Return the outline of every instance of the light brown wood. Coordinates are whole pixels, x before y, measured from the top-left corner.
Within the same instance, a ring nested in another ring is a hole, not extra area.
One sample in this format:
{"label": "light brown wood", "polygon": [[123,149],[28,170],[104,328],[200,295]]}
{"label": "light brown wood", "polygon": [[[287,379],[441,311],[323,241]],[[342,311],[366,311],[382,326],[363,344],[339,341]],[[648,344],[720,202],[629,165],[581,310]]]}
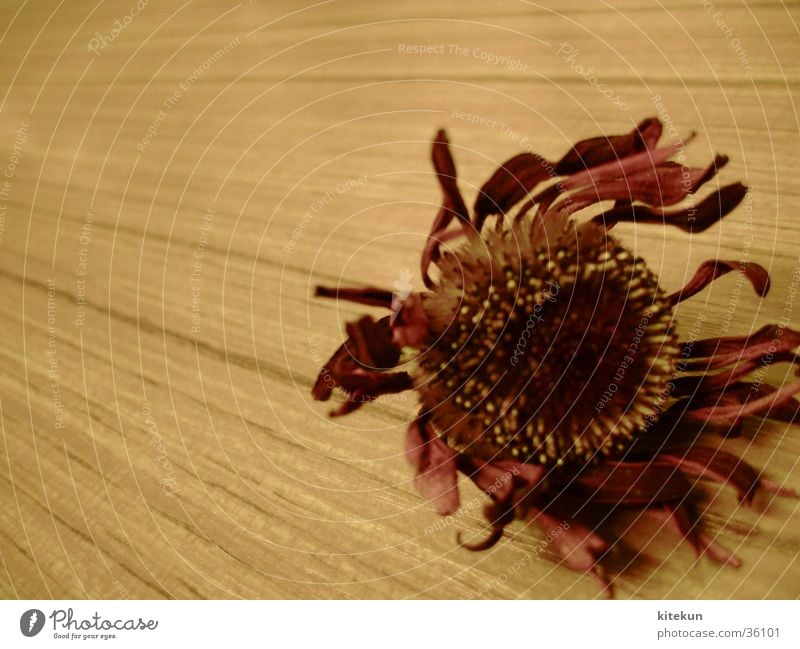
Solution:
{"label": "light brown wood", "polygon": [[[307,2],[150,2],[127,22],[134,0],[100,2],[3,2],[0,26],[0,169],[15,163],[3,209],[0,251],[0,415],[0,592],[4,597],[107,598],[545,598],[598,596],[593,580],[554,565],[536,530],[516,524],[492,551],[472,554],[456,546],[455,532],[481,533],[480,493],[464,484],[465,513],[443,523],[415,491],[402,453],[404,429],[416,409],[413,394],[381,400],[346,418],[332,421],[308,393],[318,367],[340,342],[345,321],[365,309],[310,298],[315,282],[390,286],[409,268],[419,289],[418,256],[440,196],[429,164],[429,141],[438,127],[448,128],[467,200],[500,162],[528,146],[552,159],[581,137],[625,131],[647,115],[671,119],[677,136],[699,131],[686,155],[704,164],[716,150],[732,156],[721,181],[745,180],[752,188],[745,206],[701,236],[650,227],[620,227],[623,237],[661,275],[665,288],[676,289],[704,258],[749,256],[772,270],[773,290],[762,302],[727,276],[680,309],[682,327],[705,313],[702,335],[720,335],[731,302],[730,333],[745,333],[782,317],[800,252],[797,89],[800,48],[796,4],[719,2],[709,11],[702,2]],[[738,571],[698,559],[655,519],[633,517],[626,539],[643,553],[615,582],[619,597],[798,597],[799,501],[760,497],[753,509],[739,508],[732,493],[703,483],[709,526],[744,562]],[[745,437],[724,443],[780,483],[800,489],[798,428],[754,421]],[[793,378],[777,367],[769,375],[774,385]],[[442,46],[428,54],[407,53],[415,45]],[[789,302],[791,324],[798,327],[798,306]]]}

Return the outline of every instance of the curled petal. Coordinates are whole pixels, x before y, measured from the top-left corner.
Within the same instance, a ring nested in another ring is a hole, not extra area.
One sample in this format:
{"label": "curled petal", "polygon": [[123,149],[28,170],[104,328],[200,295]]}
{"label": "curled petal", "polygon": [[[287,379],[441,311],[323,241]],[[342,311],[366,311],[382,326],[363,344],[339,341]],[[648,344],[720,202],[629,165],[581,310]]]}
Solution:
{"label": "curled petal", "polygon": [[740,183],[734,183],[714,192],[705,198],[699,205],[676,211],[671,211],[636,205],[625,205],[617,206],[593,219],[597,223],[609,228],[620,222],[632,222],[644,224],[660,224],[674,226],[689,233],[703,232],[732,211],[743,200],[748,188]]}
{"label": "curled petal", "polygon": [[684,499],[691,489],[690,485],[680,473],[667,463],[652,461],[647,462],[607,461],[576,478],[576,483],[581,485],[592,502],[613,505],[650,506],[657,503]]}
{"label": "curled petal", "polygon": [[614,136],[601,136],[580,141],[571,148],[555,166],[556,173],[560,175],[572,174],[607,162],[626,157],[636,152],[654,148],[661,136],[663,129],[661,122],[656,118],[648,118],[643,121],[629,134]]}
{"label": "curled petal", "polygon": [[414,484],[421,495],[433,503],[438,514],[445,516],[454,513],[459,508],[459,496],[457,484],[457,466],[456,453],[437,437],[428,434],[424,420],[418,419],[409,426],[407,435],[405,452],[407,460],[414,466],[416,473]]}
{"label": "curled petal", "polygon": [[430,288],[434,285],[427,273],[431,263],[437,262],[441,257],[440,249],[441,245],[452,239],[462,236],[465,232],[458,230],[454,230],[444,231],[443,230],[433,232],[429,235],[423,248],[423,252],[421,256],[421,274],[426,287]]}
{"label": "curled petal", "polygon": [[370,316],[364,316],[360,320],[346,324],[348,338],[321,369],[312,390],[313,399],[325,401],[330,398],[334,388],[339,387],[349,393],[358,391],[363,395],[375,395],[388,387],[392,391],[401,384],[410,387],[410,378],[406,373],[388,374],[381,371],[396,366],[401,351],[392,341],[392,334],[388,316],[376,322]]}
{"label": "curled petal", "polygon": [[765,297],[770,289],[770,279],[768,271],[758,264],[728,260],[708,260],[701,264],[690,281],[680,290],[670,295],[669,298],[674,305],[697,294],[716,279],[732,271],[737,271],[743,274],[751,284],[758,295]]}
{"label": "curled petal", "polygon": [[459,545],[471,551],[480,551],[488,549],[494,546],[502,537],[505,527],[513,521],[515,517],[514,509],[501,503],[493,503],[488,504],[484,509],[484,516],[490,525],[488,534],[483,540],[470,544],[463,542],[461,532],[458,533],[457,538]]}
{"label": "curled petal", "polygon": [[476,552],[486,550],[492,548],[502,538],[504,527],[497,525],[490,526],[489,531],[485,538],[474,543],[468,543],[463,541],[463,536],[461,530],[457,534],[457,541],[460,546],[470,551]]}
{"label": "curled petal", "polygon": [[449,225],[454,218],[458,219],[464,227],[465,232],[471,232],[469,213],[457,185],[457,174],[455,164],[450,151],[448,138],[444,130],[439,130],[432,144],[432,159],[435,172],[443,194],[442,205],[434,221],[423,252],[421,263],[422,277],[426,287],[430,288],[433,284],[428,274],[428,268],[431,261],[436,261],[439,256],[439,247]]}
{"label": "curled petal", "polygon": [[353,357],[358,363],[371,369],[387,369],[396,366],[401,351],[392,341],[393,333],[389,324],[390,317],[385,317],[376,322],[371,316],[364,316],[356,322],[347,322],[346,329],[349,339],[346,344]]}
{"label": "curled petal", "polygon": [[481,188],[474,205],[474,224],[477,231],[481,230],[486,217],[495,214],[504,214],[527,195],[537,185],[551,176],[549,163],[541,157],[531,153],[522,153],[510,159],[497,169],[491,177]]}
{"label": "curled petal", "polygon": [[467,455],[458,455],[458,466],[462,473],[470,477],[477,486],[493,499],[485,508],[483,513],[490,526],[489,533],[485,539],[473,544],[463,543],[459,534],[459,544],[471,550],[483,550],[493,546],[502,536],[504,528],[514,520],[517,506],[532,494],[541,481],[546,472],[544,467],[510,461],[491,462]]}
{"label": "curled petal", "polygon": [[464,222],[469,222],[469,214],[457,185],[457,173],[454,161],[450,151],[448,139],[445,130],[439,130],[432,144],[432,160],[435,171],[444,196],[444,204],[450,208],[453,216]]}

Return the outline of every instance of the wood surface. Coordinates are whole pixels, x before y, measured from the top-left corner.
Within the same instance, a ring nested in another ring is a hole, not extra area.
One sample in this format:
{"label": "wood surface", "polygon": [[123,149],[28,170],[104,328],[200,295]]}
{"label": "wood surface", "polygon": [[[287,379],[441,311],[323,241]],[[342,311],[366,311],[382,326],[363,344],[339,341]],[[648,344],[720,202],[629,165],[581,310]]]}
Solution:
{"label": "wood surface", "polygon": [[[797,112],[800,48],[797,3],[723,1],[503,2],[248,2],[151,0],[134,16],[135,0],[0,2],[0,199],[0,596],[11,598],[592,598],[600,595],[594,581],[557,565],[536,528],[515,523],[491,551],[473,554],[457,546],[456,533],[482,534],[481,493],[463,483],[462,513],[443,521],[416,492],[402,451],[404,431],[417,406],[412,393],[382,399],[341,420],[327,418],[331,405],[312,402],[309,392],[319,366],[342,340],[343,322],[371,309],[312,298],[315,283],[391,286],[408,269],[419,290],[418,257],[440,198],[429,160],[429,141],[440,126],[448,130],[467,202],[501,161],[528,147],[553,160],[581,137],[625,132],[648,115],[672,121],[671,139],[697,132],[686,159],[704,165],[716,151],[732,157],[719,182],[746,181],[752,191],[733,215],[699,236],[652,226],[619,226],[621,236],[674,291],[705,258],[748,258],[770,268],[774,285],[763,301],[729,275],[679,309],[683,332],[703,314],[702,336],[746,333],[784,316],[800,328],[800,308],[790,295],[800,252],[800,123]],[[800,593],[800,512],[797,500],[760,496],[752,509],[741,508],[730,491],[701,483],[706,526],[743,561],[738,571],[699,559],[658,518],[631,515],[615,525],[629,546],[614,567],[618,598],[796,598]],[[800,429],[754,420],[740,439],[723,442],[777,482],[800,490]],[[792,380],[791,370],[776,366],[768,376],[774,386]],[[428,53],[411,53],[414,45],[441,46]]]}

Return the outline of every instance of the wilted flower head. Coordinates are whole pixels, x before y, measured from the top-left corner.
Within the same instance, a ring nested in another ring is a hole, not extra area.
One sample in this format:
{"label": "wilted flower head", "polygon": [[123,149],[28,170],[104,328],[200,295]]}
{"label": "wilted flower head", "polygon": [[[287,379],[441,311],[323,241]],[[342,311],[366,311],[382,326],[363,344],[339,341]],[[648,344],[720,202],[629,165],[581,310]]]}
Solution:
{"label": "wilted flower head", "polygon": [[[738,435],[744,417],[758,415],[789,422],[798,415],[800,380],[777,389],[745,378],[766,362],[794,362],[800,334],[786,327],[768,326],[748,336],[681,341],[676,330],[675,306],[731,270],[744,274],[760,297],[769,291],[769,273],[757,264],[726,260],[704,261],[684,289],[667,295],[647,265],[609,233],[619,221],[674,226],[691,233],[702,232],[735,209],[748,191],[740,182],[725,186],[698,202],[686,201],[728,162],[720,155],[706,168],[692,168],[670,161],[683,144],[658,145],[663,125],[649,118],[628,134],[580,141],[555,164],[529,152],[517,155],[502,165],[481,188],[470,214],[458,188],[455,165],[443,130],[434,139],[432,156],[443,199],[420,260],[426,291],[411,292],[407,272],[391,291],[374,288],[317,288],[317,294],[385,308],[392,314],[376,321],[369,315],[347,325],[347,339],[321,371],[312,395],[326,401],[337,386],[347,397],[333,415],[346,414],[377,395],[415,389],[422,408],[407,434],[406,454],[416,471],[415,485],[446,516],[459,508],[457,474],[467,474],[491,499],[484,512],[491,528],[487,539],[471,549],[489,548],[514,518],[534,520],[550,533],[569,568],[592,573],[609,589],[598,563],[610,544],[580,520],[594,509],[627,506],[663,512],[697,551],[723,563],[739,564],[735,558],[700,529],[690,503],[691,477],[707,478],[730,484],[747,504],[758,488],[789,495],[736,456],[698,443],[698,432],[710,426],[727,436]],[[588,219],[575,213],[608,201],[614,205]],[[412,358],[413,371],[395,371],[402,355]]]}

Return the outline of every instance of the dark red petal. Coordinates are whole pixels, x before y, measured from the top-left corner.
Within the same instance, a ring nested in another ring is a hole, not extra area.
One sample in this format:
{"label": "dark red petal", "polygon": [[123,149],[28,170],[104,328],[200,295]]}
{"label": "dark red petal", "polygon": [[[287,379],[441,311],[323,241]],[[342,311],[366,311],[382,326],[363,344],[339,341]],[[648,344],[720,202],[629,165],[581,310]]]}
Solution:
{"label": "dark red petal", "polygon": [[459,496],[457,484],[457,454],[437,437],[428,434],[424,421],[418,419],[409,426],[406,441],[405,451],[407,460],[414,466],[416,473],[414,481],[415,486],[422,496],[431,501],[440,515],[450,515],[459,508]]}
{"label": "dark red petal", "polygon": [[388,316],[376,321],[370,316],[364,316],[356,322],[348,322],[345,328],[350,339],[346,344],[354,359],[367,368],[380,370],[395,367],[400,355],[400,349],[392,341],[393,334]]}
{"label": "dark red petal", "polygon": [[685,419],[686,400],[675,402],[659,415],[644,434],[636,436],[625,452],[625,459],[632,461],[649,461],[658,453],[683,448],[697,440],[699,434],[705,430],[703,424]]}
{"label": "dark red petal", "polygon": [[628,177],[638,172],[655,169],[683,148],[684,144],[679,142],[659,148],[651,149],[630,155],[624,158],[616,159],[566,177],[563,183],[564,189],[571,190],[590,185],[595,186],[622,177]]}
{"label": "dark red petal", "polygon": [[503,532],[506,526],[513,522],[515,515],[514,509],[506,504],[493,502],[486,505],[484,509],[484,516],[490,526],[488,535],[483,539],[477,542],[470,544],[463,542],[461,532],[458,533],[457,538],[459,545],[471,551],[482,551],[492,547],[502,538]]}
{"label": "dark red petal", "polygon": [[509,503],[514,486],[514,477],[511,471],[494,463],[486,461],[467,455],[460,455],[458,459],[459,469],[473,481],[477,486],[494,500],[503,503]]}
{"label": "dark red petal", "polygon": [[411,387],[410,376],[403,372],[387,374],[379,370],[389,369],[396,366],[401,351],[392,341],[392,334],[388,316],[376,322],[370,316],[364,316],[359,321],[348,323],[346,329],[349,336],[322,368],[312,389],[312,395],[314,399],[323,401],[329,399],[334,388],[339,387],[348,393],[358,390],[361,395],[373,395],[398,391]]}
{"label": "dark red petal", "polygon": [[514,475],[516,486],[530,489],[538,486],[546,473],[546,469],[541,466],[511,461],[501,461],[496,463],[497,467],[504,469],[510,472]]}
{"label": "dark red petal", "polygon": [[[760,398],[774,394],[779,389],[764,383],[759,383],[741,382],[725,390],[725,394],[729,396],[735,396],[741,404],[749,398]],[[793,397],[781,399],[779,402],[774,402],[769,410],[768,418],[787,423],[793,423],[800,420],[800,401]]]}
{"label": "dark red petal", "polygon": [[588,470],[577,477],[575,483],[581,485],[586,492],[586,497],[593,502],[601,504],[643,506],[649,506],[657,503],[684,499],[690,490],[690,485],[680,473],[667,463],[651,461],[647,462],[607,461]]}
{"label": "dark red petal", "polygon": [[442,190],[442,206],[438,212],[430,231],[423,253],[421,263],[422,277],[426,287],[431,288],[432,283],[428,274],[429,263],[438,259],[438,251],[442,238],[453,218],[457,218],[468,230],[470,221],[468,211],[457,185],[457,174],[455,164],[450,151],[448,138],[444,130],[439,130],[432,144],[432,160],[435,172]]}
{"label": "dark red petal", "polygon": [[326,401],[330,398],[334,388],[338,388],[345,394],[347,401],[332,413],[334,416],[349,413],[366,403],[370,402],[382,395],[399,393],[413,388],[413,380],[407,372],[385,372],[365,370],[354,363],[349,363],[345,361],[331,370],[332,362],[322,369],[312,389],[312,395],[315,400]]}
{"label": "dark red petal", "polygon": [[610,200],[629,202],[637,201],[658,207],[673,205],[681,201],[714,173],[715,165],[726,158],[717,158],[710,168],[704,169],[687,167],[671,162],[666,162],[652,168],[647,168],[623,177],[615,178],[587,187],[571,195],[570,200],[580,205],[579,209],[592,203]]}
{"label": "dark red petal", "polygon": [[331,412],[331,416],[341,416],[354,411],[366,403],[370,403],[382,395],[394,394],[408,390],[413,387],[413,380],[407,372],[393,372],[389,373],[375,372],[365,372],[349,377],[341,386],[346,396],[345,401],[336,409]]}
{"label": "dark red petal", "polygon": [[537,207],[540,213],[546,212],[557,198],[564,193],[563,187],[560,183],[556,183],[542,190],[537,194],[523,202],[515,216],[515,222],[519,222],[533,207]]}
{"label": "dark red petal", "polygon": [[735,423],[748,416],[760,415],[766,418],[777,418],[777,414],[784,413],[788,405],[794,410],[793,419],[797,417],[795,394],[800,393],[800,380],[796,380],[766,393],[762,390],[753,390],[752,395],[743,394],[729,390],[718,396],[713,395],[714,402],[706,406],[701,398],[692,399],[685,417],[696,421],[726,423]]}
{"label": "dark red petal", "polygon": [[528,497],[539,484],[546,472],[544,467],[511,461],[489,462],[476,457],[460,454],[457,461],[459,470],[470,478],[482,490],[492,498],[492,502],[485,507],[484,514],[490,525],[490,530],[485,539],[472,544],[464,544],[459,533],[459,544],[470,550],[476,551],[490,548],[501,538],[505,526],[513,522],[516,512],[515,508],[523,500]]}
{"label": "dark red petal", "polygon": [[542,510],[531,508],[532,515],[531,519],[540,525],[549,537],[558,554],[562,556],[565,564],[574,571],[591,574],[598,582],[607,596],[612,596],[611,585],[602,575],[599,569],[598,562],[609,549],[608,543],[598,535],[579,522],[573,519],[565,520],[554,517]]}
{"label": "dark red petal", "polygon": [[423,252],[421,256],[421,273],[424,283],[427,288],[432,288],[433,284],[428,273],[429,268],[431,263],[437,262],[440,258],[440,249],[441,245],[452,239],[462,236],[466,233],[461,230],[437,230],[429,235],[423,248]]}
{"label": "dark red petal", "polygon": [[[726,423],[734,425],[740,424],[742,418],[715,420],[709,416],[721,410],[729,409],[739,411],[746,404],[759,399],[771,397],[772,402],[768,409],[767,418],[788,423],[793,423],[800,420],[800,402],[792,396],[776,398],[775,393],[779,389],[763,383],[747,382],[735,382],[724,389],[708,393],[700,391],[683,401],[676,404],[672,407],[681,406],[683,421],[695,421],[703,424],[710,423]],[[728,436],[736,436],[737,430]]]}
{"label": "dark red petal", "polygon": [[733,487],[736,491],[740,501],[749,505],[759,485],[759,474],[754,468],[736,456],[721,450],[702,446],[694,446],[679,452],[659,454],[658,459],[671,463],[686,475],[713,480]]}
{"label": "dark red petal", "polygon": [[735,385],[742,377],[746,376],[762,365],[762,360],[749,360],[717,373],[710,373],[687,375],[681,376],[672,380],[674,387],[672,395],[678,397],[687,396],[692,397],[699,394],[708,395],[718,394],[728,388]]}
{"label": "dark red petal", "polygon": [[474,223],[476,231],[480,231],[487,216],[495,214],[505,214],[517,203],[525,197],[530,191],[540,183],[553,175],[552,168],[547,161],[537,155],[530,153],[522,153],[510,159],[497,169],[491,177],[481,188],[474,205]]}
{"label": "dark red petal", "polygon": [[339,375],[345,374],[356,367],[345,345],[346,344],[342,344],[324,366],[321,368],[312,390],[312,395],[315,400],[322,401],[329,400],[334,388],[340,385],[336,378]]}
{"label": "dark red petal", "polygon": [[571,148],[555,166],[556,173],[560,175],[570,174],[617,159],[626,157],[636,152],[655,147],[662,133],[663,128],[661,122],[655,118],[648,118],[642,122],[631,132],[625,135],[596,137],[580,141]]}
{"label": "dark red petal", "polygon": [[392,303],[393,293],[389,291],[372,287],[366,288],[348,288],[317,286],[315,292],[315,296],[340,299],[370,306],[376,306],[380,307],[391,308]]}
{"label": "dark red petal", "polygon": [[662,509],[667,515],[669,520],[676,530],[693,548],[698,557],[705,554],[718,563],[738,568],[742,563],[731,553],[707,534],[698,529],[699,521],[694,515],[690,514],[687,505],[676,505],[665,504]]}
{"label": "dark red petal", "polygon": [[770,287],[770,279],[768,271],[758,264],[731,260],[707,260],[700,265],[692,278],[683,288],[669,296],[671,303],[676,304],[697,294],[716,279],[732,271],[741,272],[753,287],[756,293],[762,297],[766,296]]}
{"label": "dark red petal", "polygon": [[439,130],[432,144],[432,160],[435,171],[442,190],[444,199],[443,203],[451,210],[453,215],[458,217],[461,221],[469,222],[469,215],[467,209],[457,185],[457,174],[455,164],[449,148],[449,142],[445,130]]}
{"label": "dark red petal", "polygon": [[[523,498],[540,483],[546,472],[544,467],[524,463],[509,461],[489,462],[476,457],[462,454],[459,458],[459,469],[473,481],[477,486],[498,503],[504,503],[512,507],[516,505],[519,498]],[[516,490],[518,498],[512,498]]]}
{"label": "dark red petal", "polygon": [[717,369],[735,363],[751,360],[770,354],[780,354],[792,351],[800,346],[800,332],[778,325],[770,324],[747,336],[724,337],[704,339],[683,344],[681,356],[688,360],[698,359],[702,364],[705,370]]}
{"label": "dark red petal", "polygon": [[674,226],[684,231],[692,233],[705,231],[732,211],[743,200],[748,188],[740,183],[735,183],[724,187],[706,197],[699,205],[676,211],[663,210],[634,205],[616,206],[610,210],[593,218],[595,222],[608,228],[612,227],[620,222],[633,222],[643,224],[657,224]]}
{"label": "dark red petal", "polygon": [[708,166],[703,174],[698,178],[694,180],[691,190],[691,192],[694,192],[714,177],[715,177],[718,172],[728,164],[729,160],[728,156],[722,155],[716,155],[712,163]]}
{"label": "dark red petal", "polygon": [[496,525],[491,525],[489,528],[489,532],[485,538],[479,541],[472,543],[463,542],[463,536],[461,530],[457,534],[457,541],[460,546],[470,551],[477,552],[489,549],[495,545],[502,537],[504,529],[504,526]]}
{"label": "dark red petal", "polygon": [[746,391],[754,388],[750,383],[740,383],[740,379],[760,368],[779,363],[800,363],[796,354],[788,352],[774,352],[770,358],[763,356],[756,358],[745,358],[740,362],[716,373],[706,372],[700,367],[694,365],[690,368],[693,373],[701,370],[702,374],[694,374],[681,376],[672,380],[674,387],[671,396],[680,397],[695,397],[702,394],[713,401],[714,395],[730,390],[739,389]]}

